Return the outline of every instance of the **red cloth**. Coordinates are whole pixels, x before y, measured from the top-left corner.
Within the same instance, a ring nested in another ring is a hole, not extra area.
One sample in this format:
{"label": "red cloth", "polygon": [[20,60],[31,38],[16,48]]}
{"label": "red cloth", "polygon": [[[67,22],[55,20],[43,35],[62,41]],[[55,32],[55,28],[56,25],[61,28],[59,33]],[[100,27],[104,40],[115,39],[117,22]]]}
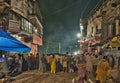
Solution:
{"label": "red cloth", "polygon": [[32,61],[35,61],[35,56],[33,55],[31,55],[30,58]]}

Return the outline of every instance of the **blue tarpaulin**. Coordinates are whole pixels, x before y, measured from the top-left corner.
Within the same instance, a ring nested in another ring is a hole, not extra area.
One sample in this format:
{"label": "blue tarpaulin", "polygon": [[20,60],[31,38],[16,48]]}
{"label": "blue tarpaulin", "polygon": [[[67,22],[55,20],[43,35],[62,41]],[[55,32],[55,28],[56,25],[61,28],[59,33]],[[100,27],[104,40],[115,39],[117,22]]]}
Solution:
{"label": "blue tarpaulin", "polygon": [[31,49],[27,46],[12,36],[8,33],[2,30],[0,30],[0,50],[8,51],[13,52],[30,52]]}

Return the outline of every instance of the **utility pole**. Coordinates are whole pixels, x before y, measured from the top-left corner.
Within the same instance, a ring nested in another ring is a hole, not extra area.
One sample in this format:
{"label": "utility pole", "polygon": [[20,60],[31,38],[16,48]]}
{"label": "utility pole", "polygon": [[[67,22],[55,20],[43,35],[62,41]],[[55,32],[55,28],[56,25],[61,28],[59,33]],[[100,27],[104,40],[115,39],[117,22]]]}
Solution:
{"label": "utility pole", "polygon": [[46,47],[46,55],[48,53],[49,43],[49,41]]}
{"label": "utility pole", "polygon": [[72,55],[72,47],[74,46],[69,46],[69,50],[71,55]]}
{"label": "utility pole", "polygon": [[59,43],[58,47],[58,51],[60,54],[61,50],[61,43]]}

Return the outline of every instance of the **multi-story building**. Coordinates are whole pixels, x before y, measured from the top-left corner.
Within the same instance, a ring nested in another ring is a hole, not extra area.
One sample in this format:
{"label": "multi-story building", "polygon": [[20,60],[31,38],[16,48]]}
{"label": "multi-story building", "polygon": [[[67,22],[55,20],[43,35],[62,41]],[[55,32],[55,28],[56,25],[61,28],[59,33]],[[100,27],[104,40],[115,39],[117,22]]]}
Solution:
{"label": "multi-story building", "polygon": [[0,0],[0,29],[2,29],[8,32],[14,36],[18,39],[22,41],[30,47],[31,47],[31,52],[34,53],[39,51],[39,46],[43,45],[42,44],[42,42],[43,28],[41,22],[42,18],[38,4],[39,3],[35,0]]}
{"label": "multi-story building", "polygon": [[[99,44],[99,43],[107,41],[108,39],[120,33],[120,0],[107,0],[100,6],[102,7],[100,7],[89,17],[88,21],[87,32],[86,41],[89,41],[89,45],[88,43],[89,46]],[[100,48],[100,46],[96,46],[98,47],[93,48],[98,51],[98,48]],[[89,49],[91,48],[93,47],[89,47]]]}
{"label": "multi-story building", "polygon": [[100,15],[100,10],[96,11],[92,16],[90,16],[88,20],[87,31],[86,41],[88,42],[88,52],[92,52],[92,50],[93,48],[95,53],[95,51],[99,52],[100,50],[99,51],[100,47],[98,45],[96,48],[92,47],[91,46],[101,42],[101,38],[102,24],[102,17],[98,16]]}
{"label": "multi-story building", "polygon": [[102,22],[102,40],[104,41],[108,38],[118,34],[119,32],[120,34],[120,29],[119,31],[120,27],[119,24],[120,26],[120,17],[119,19],[120,15],[120,1],[118,0],[107,0],[101,8],[101,12],[100,16],[101,16],[103,21]]}

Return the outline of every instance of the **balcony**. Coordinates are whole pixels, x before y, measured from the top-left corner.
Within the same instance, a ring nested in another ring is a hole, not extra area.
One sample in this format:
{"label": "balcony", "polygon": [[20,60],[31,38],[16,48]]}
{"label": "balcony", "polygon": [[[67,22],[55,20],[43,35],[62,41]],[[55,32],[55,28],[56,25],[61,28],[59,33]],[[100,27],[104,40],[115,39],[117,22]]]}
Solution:
{"label": "balcony", "polygon": [[38,36],[34,34],[30,36],[26,36],[22,38],[22,42],[23,41],[27,43],[33,43],[38,45],[42,45],[42,38],[41,38]]}
{"label": "balcony", "polygon": [[33,14],[34,15],[29,15],[29,19],[30,19],[32,23],[36,25],[37,29],[41,31],[40,33],[43,34],[43,27],[40,21],[37,16]]}
{"label": "balcony", "polygon": [[7,3],[3,1],[2,3],[0,0],[0,12],[3,12],[6,7],[10,7],[11,6]]}
{"label": "balcony", "polygon": [[96,32],[95,36],[101,36],[101,32]]}
{"label": "balcony", "polygon": [[28,36],[31,36],[32,34],[27,31],[23,30],[22,30],[17,34],[22,37]]}
{"label": "balcony", "polygon": [[10,4],[10,1],[12,0],[0,0],[0,3],[6,2],[4,3]]}

